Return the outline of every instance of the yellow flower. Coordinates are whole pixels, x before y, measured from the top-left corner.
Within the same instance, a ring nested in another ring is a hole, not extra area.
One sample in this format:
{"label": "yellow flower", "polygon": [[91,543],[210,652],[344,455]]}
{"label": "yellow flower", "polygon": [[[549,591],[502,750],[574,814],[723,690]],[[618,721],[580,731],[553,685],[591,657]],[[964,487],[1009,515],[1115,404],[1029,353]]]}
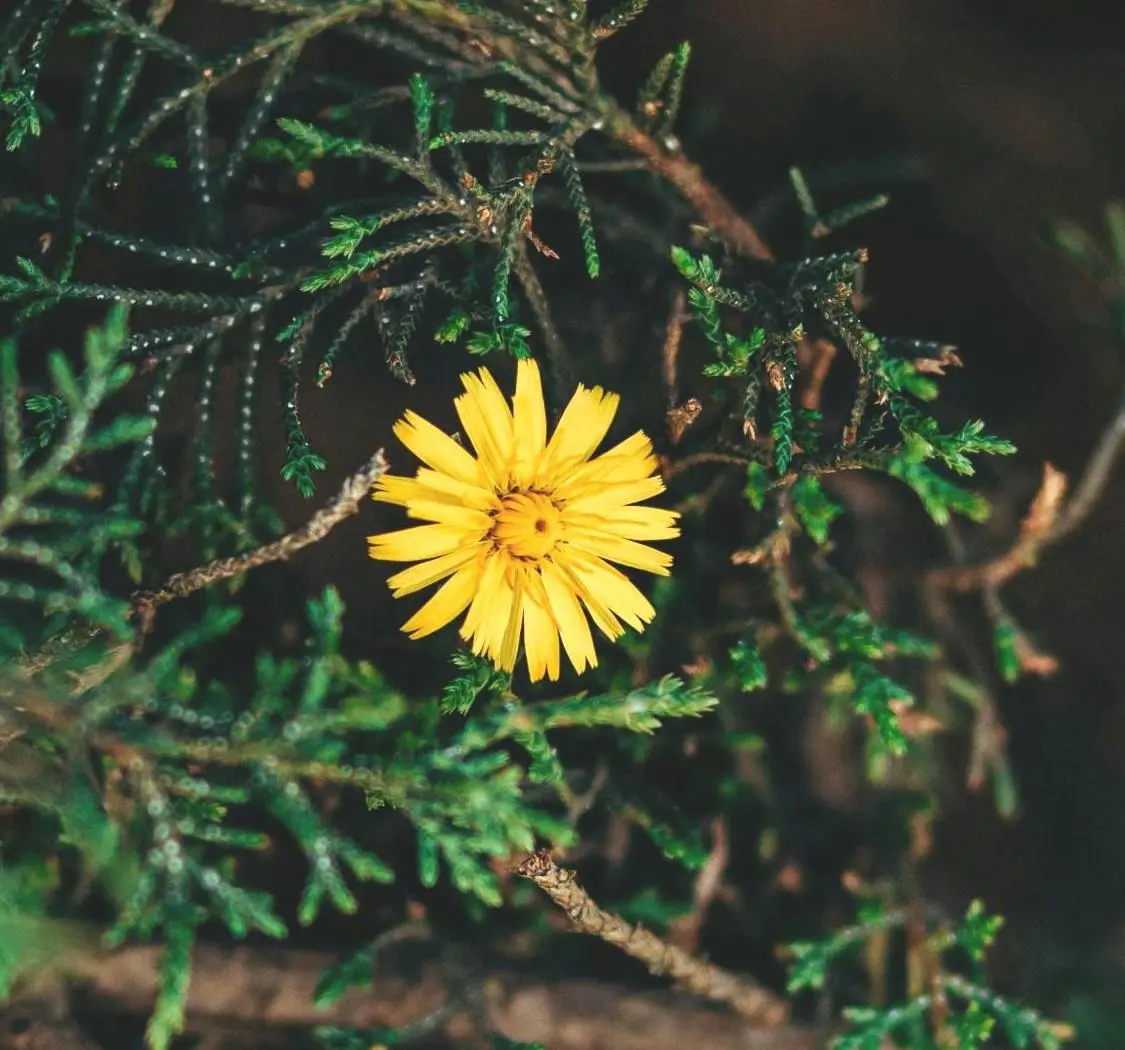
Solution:
{"label": "yellow flower", "polygon": [[672,556],[639,542],[678,537],[677,512],[636,505],[664,490],[650,439],[639,431],[598,457],[590,458],[609,430],[619,402],[618,395],[579,386],[549,441],[540,373],[534,360],[520,360],[511,408],[488,370],[461,376],[465,392],[455,399],[455,409],[476,455],[411,410],[393,428],[398,439],[424,463],[413,478],[384,476],[375,483],[373,499],[406,506],[408,517],[430,523],[369,538],[371,558],[419,562],[388,579],[395,598],[446,581],[401,628],[415,640],[436,631],[468,609],[459,634],[498,668],[512,671],[522,635],[531,679],[559,679],[560,643],[578,673],[598,662],[586,614],[611,641],[624,634],[623,622],[639,631],[654,617],[654,608],[632,582],[608,562],[667,576]]}

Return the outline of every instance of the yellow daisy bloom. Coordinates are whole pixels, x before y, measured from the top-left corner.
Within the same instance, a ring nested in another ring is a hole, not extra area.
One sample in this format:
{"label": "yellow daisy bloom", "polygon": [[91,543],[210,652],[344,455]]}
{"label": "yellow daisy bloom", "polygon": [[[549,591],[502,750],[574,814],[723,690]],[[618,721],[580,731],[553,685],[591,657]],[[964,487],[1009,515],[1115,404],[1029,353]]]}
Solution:
{"label": "yellow daisy bloom", "polygon": [[636,505],[664,490],[650,439],[639,431],[598,457],[590,458],[607,434],[619,404],[619,395],[579,385],[549,441],[540,373],[534,360],[520,360],[511,407],[487,368],[461,377],[465,392],[455,399],[456,412],[476,455],[411,410],[394,425],[395,436],[424,464],[413,477],[384,476],[375,482],[373,499],[405,506],[409,517],[429,524],[368,537],[371,558],[417,563],[388,579],[395,598],[444,582],[402,628],[413,640],[434,632],[468,610],[459,632],[477,655],[486,655],[500,670],[513,670],[522,634],[531,679],[559,679],[560,643],[578,673],[598,663],[586,614],[611,641],[624,634],[623,622],[640,632],[655,614],[644,594],[610,562],[660,575],[668,575],[672,556],[640,542],[678,537],[677,512]]}

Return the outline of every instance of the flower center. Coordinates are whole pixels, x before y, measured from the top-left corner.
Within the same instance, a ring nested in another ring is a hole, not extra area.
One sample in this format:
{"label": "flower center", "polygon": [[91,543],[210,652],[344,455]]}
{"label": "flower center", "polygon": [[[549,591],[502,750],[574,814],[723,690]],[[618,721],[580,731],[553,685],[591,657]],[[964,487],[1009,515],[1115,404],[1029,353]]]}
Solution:
{"label": "flower center", "polygon": [[543,558],[550,552],[562,533],[559,511],[547,496],[536,492],[514,492],[502,497],[500,509],[496,516],[492,539],[516,558],[536,560]]}

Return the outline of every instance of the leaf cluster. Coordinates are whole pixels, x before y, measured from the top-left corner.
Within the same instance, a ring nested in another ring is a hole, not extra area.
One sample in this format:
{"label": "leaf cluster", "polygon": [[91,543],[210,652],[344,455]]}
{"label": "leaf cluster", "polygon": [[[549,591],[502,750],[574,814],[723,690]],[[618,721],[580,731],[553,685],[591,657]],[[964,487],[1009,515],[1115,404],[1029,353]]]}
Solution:
{"label": "leaf cluster", "polygon": [[[957,972],[954,964],[958,955],[978,977],[986,954],[1002,925],[1002,919],[987,914],[979,900],[973,902],[961,922],[944,923],[928,935],[924,947],[929,971],[934,974],[926,991],[920,991],[907,1001],[881,1008],[853,1006],[844,1010],[850,1028],[831,1041],[832,1050],[876,1050],[889,1044],[928,1050],[949,1047],[966,1050],[995,1045],[995,1037],[1000,1034],[1016,1050],[1038,1047],[1042,1050],[1058,1050],[1073,1034],[1066,1025],[1047,1020],[1039,1013],[994,992]],[[886,909],[873,904],[866,906],[859,922],[818,941],[802,941],[787,946],[792,961],[789,979],[790,992],[824,988],[833,967],[855,948],[900,929],[913,919],[907,909]]]}

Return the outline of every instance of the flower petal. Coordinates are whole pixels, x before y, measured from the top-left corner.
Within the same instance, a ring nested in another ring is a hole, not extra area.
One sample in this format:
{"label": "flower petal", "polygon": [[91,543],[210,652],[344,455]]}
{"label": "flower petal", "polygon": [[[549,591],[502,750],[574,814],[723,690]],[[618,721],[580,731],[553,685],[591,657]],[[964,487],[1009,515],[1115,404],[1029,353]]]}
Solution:
{"label": "flower petal", "polygon": [[566,507],[580,512],[610,514],[617,508],[621,508],[653,497],[664,491],[664,481],[658,474],[644,479],[614,483],[596,483],[585,486],[570,498],[566,498]]}
{"label": "flower petal", "polygon": [[586,616],[583,612],[569,579],[551,560],[544,560],[540,566],[540,576],[551,614],[558,625],[563,647],[571,663],[580,675],[586,668],[598,666],[596,652]]}
{"label": "flower petal", "polygon": [[492,527],[493,519],[483,511],[449,502],[424,500],[412,500],[407,506],[407,516],[414,519],[431,521],[460,528],[466,533],[469,541],[480,539]]}
{"label": "flower petal", "polygon": [[608,433],[620,400],[618,395],[606,392],[598,386],[588,389],[580,384],[564,410],[546,449],[547,470],[556,473],[564,472],[587,460]]}
{"label": "flower petal", "polygon": [[473,651],[477,656],[488,651],[491,656],[491,640],[494,635],[500,636],[506,623],[506,610],[504,614],[505,619],[498,630],[493,627],[493,608],[502,604],[502,591],[508,587],[505,581],[506,557],[491,551],[485,557],[477,591],[473,598],[459,632],[462,639],[471,639]]}
{"label": "flower petal", "polygon": [[640,480],[651,475],[658,469],[659,463],[653,452],[652,442],[642,431],[638,431],[604,453],[578,466],[566,480],[566,486],[579,486],[594,482],[603,483],[615,483]]}
{"label": "flower petal", "polygon": [[552,681],[557,681],[560,673],[559,631],[549,611],[528,595],[523,602],[524,636],[527,662],[531,681],[537,681],[546,676]]}
{"label": "flower petal", "polygon": [[421,461],[436,471],[449,475],[469,485],[478,485],[482,479],[479,466],[470,454],[450,436],[412,410],[407,410],[393,428],[396,437]]}
{"label": "flower petal", "polygon": [[466,542],[465,529],[447,524],[432,524],[368,536],[369,554],[373,559],[395,561],[417,561],[436,557],[449,553]]}
{"label": "flower petal", "polygon": [[421,562],[390,577],[387,582],[396,598],[413,593],[450,575],[458,569],[476,559],[486,549],[483,544],[475,544],[467,543],[446,554],[431,560]]}
{"label": "flower petal", "polygon": [[508,615],[500,642],[499,648],[494,657],[497,666],[501,669],[509,672],[513,671],[518,651],[524,619],[526,602],[523,572],[516,572],[510,592],[511,598],[507,611]]}
{"label": "flower petal", "polygon": [[627,539],[640,541],[672,539],[678,537],[681,531],[677,523],[680,516],[678,512],[661,508],[628,506],[609,510],[599,514],[576,512],[569,507],[565,508],[561,516],[564,529],[578,528],[585,531],[602,532]]}
{"label": "flower petal", "polygon": [[461,379],[466,392],[455,399],[454,405],[462,425],[478,457],[477,462],[493,486],[498,489],[504,487],[508,480],[513,451],[513,416],[507,402],[495,381],[487,369],[481,369],[477,374],[462,374]]}
{"label": "flower petal", "polygon": [[400,629],[416,640],[432,633],[447,625],[468,605],[477,589],[480,573],[479,565],[471,564],[458,569]]}
{"label": "flower petal", "polygon": [[658,549],[604,532],[569,527],[566,531],[566,542],[569,548],[578,550],[599,559],[603,559],[658,575],[668,575],[673,560],[671,555]]}
{"label": "flower petal", "polygon": [[513,431],[515,460],[513,472],[516,483],[524,487],[530,483],[537,470],[546,442],[547,421],[540,372],[537,363],[532,359],[525,358],[517,362],[516,388],[513,400]]}
{"label": "flower petal", "polygon": [[580,561],[586,556],[564,544],[559,544],[552,553],[552,559],[564,575],[569,590],[579,597],[594,623],[610,641],[615,641],[624,633],[625,629],[600,595],[592,590],[587,576],[579,571]]}
{"label": "flower petal", "polygon": [[372,500],[405,506],[413,499],[425,497],[430,494],[416,478],[412,478],[392,475],[384,475],[375,480],[372,492]]}
{"label": "flower petal", "polygon": [[491,488],[483,484],[468,484],[449,475],[421,467],[416,474],[416,480],[430,493],[439,493],[444,497],[478,509],[489,510],[496,504],[496,494]]}
{"label": "flower petal", "polygon": [[567,565],[581,586],[583,600],[594,614],[588,600],[591,596],[613,614],[638,631],[654,618],[655,610],[644,595],[626,576],[597,556],[592,556],[568,546],[565,554]]}

